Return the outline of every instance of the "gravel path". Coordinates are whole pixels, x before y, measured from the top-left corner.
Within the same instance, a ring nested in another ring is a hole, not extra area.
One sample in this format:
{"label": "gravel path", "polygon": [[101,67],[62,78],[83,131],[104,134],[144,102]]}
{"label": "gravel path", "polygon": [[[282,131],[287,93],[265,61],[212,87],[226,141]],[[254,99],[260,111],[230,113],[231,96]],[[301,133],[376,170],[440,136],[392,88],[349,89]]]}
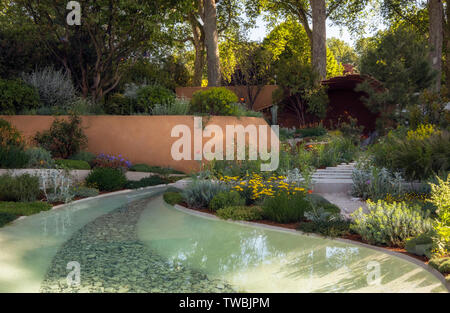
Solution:
{"label": "gravel path", "polygon": [[363,208],[364,212],[368,212],[367,206],[365,202],[358,198],[351,197],[351,196],[345,193],[321,193],[320,195],[327,199],[327,200],[341,208],[341,214],[349,218],[351,213],[357,210],[361,207]]}
{"label": "gravel path", "polygon": [[[55,256],[43,282],[41,286],[41,292],[80,292],[84,293],[93,292],[119,293],[130,292],[235,292],[226,282],[208,278],[204,273],[179,266],[173,267],[164,259],[149,249],[138,240],[136,233],[136,225],[142,212],[146,207],[149,199],[137,201],[98,218],[81,229],[63,245]],[[66,277],[70,271],[66,268],[68,263],[76,260],[80,265],[80,286],[68,286]]]}

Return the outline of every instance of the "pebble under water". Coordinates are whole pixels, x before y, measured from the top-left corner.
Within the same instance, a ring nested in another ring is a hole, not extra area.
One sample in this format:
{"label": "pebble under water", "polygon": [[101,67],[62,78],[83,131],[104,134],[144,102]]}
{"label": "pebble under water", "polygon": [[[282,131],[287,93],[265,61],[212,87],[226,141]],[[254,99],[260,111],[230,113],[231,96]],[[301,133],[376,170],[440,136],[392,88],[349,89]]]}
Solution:
{"label": "pebble under water", "polygon": [[[209,278],[205,273],[179,265],[173,266],[164,258],[143,244],[137,237],[136,225],[150,198],[133,202],[124,207],[119,208],[90,222],[78,231],[67,241],[62,245],[53,259],[39,291],[47,293],[51,292],[114,293],[133,292],[139,293],[156,292],[236,292],[226,281]],[[74,261],[80,263],[80,284],[69,286],[67,279],[68,272],[67,264]]]}

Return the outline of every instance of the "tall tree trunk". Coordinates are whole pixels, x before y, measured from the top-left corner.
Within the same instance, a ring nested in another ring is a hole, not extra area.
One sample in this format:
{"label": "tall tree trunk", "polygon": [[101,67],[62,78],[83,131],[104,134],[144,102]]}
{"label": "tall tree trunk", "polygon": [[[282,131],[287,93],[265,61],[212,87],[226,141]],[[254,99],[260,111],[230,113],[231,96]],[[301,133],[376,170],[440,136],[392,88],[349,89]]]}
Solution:
{"label": "tall tree trunk", "polygon": [[435,91],[439,92],[441,87],[442,63],[443,36],[443,5],[442,0],[428,0],[428,7],[430,23],[429,33],[430,55],[431,64],[438,74],[435,87],[434,86]]}
{"label": "tall tree trunk", "polygon": [[207,66],[208,86],[220,86],[221,79],[220,74],[220,66],[219,53],[218,42],[217,19],[217,13],[215,0],[204,0],[204,24],[205,42],[207,54]]}
{"label": "tall tree trunk", "polygon": [[312,11],[312,23],[313,27],[312,32],[312,63],[313,67],[319,75],[320,79],[326,78],[326,66],[327,62],[326,57],[326,9],[325,0],[310,0]]}
{"label": "tall tree trunk", "polygon": [[446,18],[444,22],[444,42],[443,46],[445,59],[443,66],[444,74],[445,72],[446,90],[448,96],[450,93],[450,9],[447,3],[445,14]]}
{"label": "tall tree trunk", "polygon": [[204,35],[202,27],[196,19],[194,14],[189,14],[189,18],[192,29],[192,41],[195,51],[194,67],[194,71],[193,86],[201,86],[203,74],[203,71],[205,63],[205,50]]}

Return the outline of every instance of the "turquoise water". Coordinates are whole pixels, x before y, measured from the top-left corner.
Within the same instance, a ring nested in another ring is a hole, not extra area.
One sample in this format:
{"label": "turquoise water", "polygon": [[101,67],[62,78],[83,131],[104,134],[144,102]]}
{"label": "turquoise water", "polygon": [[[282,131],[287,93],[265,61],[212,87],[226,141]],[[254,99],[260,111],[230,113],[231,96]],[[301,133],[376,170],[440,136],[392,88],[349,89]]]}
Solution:
{"label": "turquoise water", "polygon": [[[446,288],[435,276],[420,267],[402,259],[370,249],[336,241],[236,223],[227,222],[190,214],[166,204],[159,195],[164,188],[149,191],[138,191],[84,202],[26,218],[0,229],[0,292],[240,292],[445,292]],[[66,278],[69,272],[67,264],[73,261],[80,263],[80,285],[68,286]]]}

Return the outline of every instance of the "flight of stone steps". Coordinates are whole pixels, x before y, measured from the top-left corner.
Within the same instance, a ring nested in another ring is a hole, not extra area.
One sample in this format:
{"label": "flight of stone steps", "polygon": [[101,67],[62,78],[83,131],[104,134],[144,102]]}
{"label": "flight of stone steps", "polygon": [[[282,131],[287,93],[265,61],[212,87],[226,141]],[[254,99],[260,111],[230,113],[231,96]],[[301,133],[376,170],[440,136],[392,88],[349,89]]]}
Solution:
{"label": "flight of stone steps", "polygon": [[355,163],[351,163],[347,164],[343,163],[334,167],[328,167],[324,169],[319,169],[314,173],[312,178],[313,184],[313,191],[321,193],[346,193],[350,191],[352,183],[352,173]]}

